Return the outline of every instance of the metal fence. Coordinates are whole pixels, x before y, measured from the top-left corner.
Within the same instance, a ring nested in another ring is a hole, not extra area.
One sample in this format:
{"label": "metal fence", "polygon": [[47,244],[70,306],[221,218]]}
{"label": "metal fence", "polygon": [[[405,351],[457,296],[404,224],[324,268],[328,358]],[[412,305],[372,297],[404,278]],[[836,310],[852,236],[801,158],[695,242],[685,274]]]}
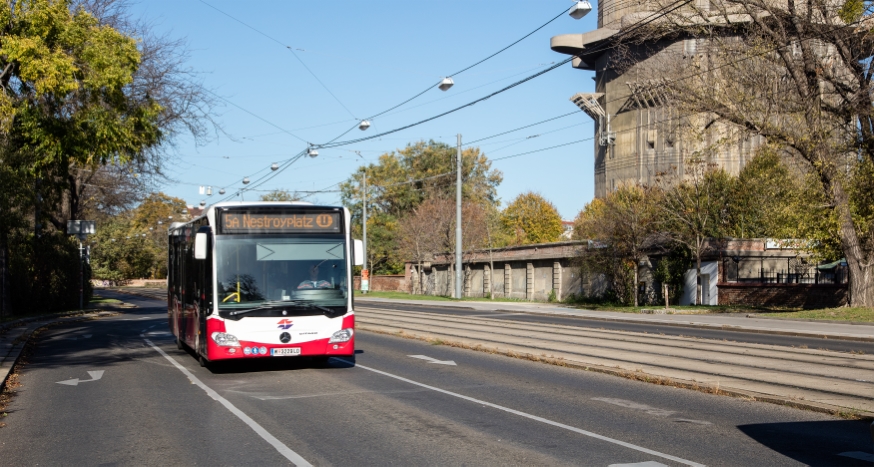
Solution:
{"label": "metal fence", "polygon": [[747,270],[745,274],[739,273],[738,262],[728,259],[724,263],[724,275],[726,282],[743,283],[767,283],[790,284],[846,284],[848,280],[848,272],[846,267],[838,267],[821,270],[812,265],[802,265],[794,266],[789,269],[770,270],[760,269],[756,272]]}

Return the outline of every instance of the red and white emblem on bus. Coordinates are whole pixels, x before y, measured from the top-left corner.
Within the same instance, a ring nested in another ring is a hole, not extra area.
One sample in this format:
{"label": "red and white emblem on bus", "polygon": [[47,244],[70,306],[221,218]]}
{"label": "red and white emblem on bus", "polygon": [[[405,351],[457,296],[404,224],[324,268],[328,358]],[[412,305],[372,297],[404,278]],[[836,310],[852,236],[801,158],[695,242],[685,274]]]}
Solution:
{"label": "red and white emblem on bus", "polygon": [[278,322],[278,328],[285,330],[286,330],[293,326],[293,324],[292,320],[287,319],[283,319]]}

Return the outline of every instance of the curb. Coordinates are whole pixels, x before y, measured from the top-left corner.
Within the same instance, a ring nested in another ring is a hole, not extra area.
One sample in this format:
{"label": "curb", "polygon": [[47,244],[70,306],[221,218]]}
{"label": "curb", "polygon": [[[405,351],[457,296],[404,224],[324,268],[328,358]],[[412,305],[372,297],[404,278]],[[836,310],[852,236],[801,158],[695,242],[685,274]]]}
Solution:
{"label": "curb", "polygon": [[785,321],[812,322],[830,324],[844,324],[855,325],[870,326],[874,327],[874,322],[845,321],[835,320],[810,319],[798,318],[782,318],[774,316],[761,316],[753,314],[746,314],[746,318],[767,319]]}

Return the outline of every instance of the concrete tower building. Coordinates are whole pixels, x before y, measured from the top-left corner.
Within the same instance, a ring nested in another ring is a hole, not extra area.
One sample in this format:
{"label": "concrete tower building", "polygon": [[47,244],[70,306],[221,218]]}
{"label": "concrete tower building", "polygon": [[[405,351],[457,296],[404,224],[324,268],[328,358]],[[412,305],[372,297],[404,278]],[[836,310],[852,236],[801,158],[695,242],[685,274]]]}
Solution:
{"label": "concrete tower building", "polygon": [[[696,119],[681,115],[669,105],[662,91],[661,81],[673,76],[656,76],[647,64],[655,60],[694,60],[703,50],[701,39],[684,38],[682,34],[642,45],[625,44],[621,47],[615,46],[621,32],[651,17],[662,8],[652,3],[623,0],[600,0],[597,5],[598,29],[586,33],[555,36],[551,40],[551,50],[576,57],[572,61],[573,68],[595,71],[595,93],[576,93],[570,100],[595,120],[595,196],[600,198],[623,184],[655,184],[658,174],[669,173],[684,174],[686,161],[702,147],[710,147],[708,139],[692,141],[680,127],[681,117],[686,126],[695,125]],[[728,134],[731,143],[707,152],[706,161],[736,175],[764,141],[760,136],[737,133]],[[709,6],[711,0],[695,0],[699,11]],[[702,129],[706,122],[699,118]]]}

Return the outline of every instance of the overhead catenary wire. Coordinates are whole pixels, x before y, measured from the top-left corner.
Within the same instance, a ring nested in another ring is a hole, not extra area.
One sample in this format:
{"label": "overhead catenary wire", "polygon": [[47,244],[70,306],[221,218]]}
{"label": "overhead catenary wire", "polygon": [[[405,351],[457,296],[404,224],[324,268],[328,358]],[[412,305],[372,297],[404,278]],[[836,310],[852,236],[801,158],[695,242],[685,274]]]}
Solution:
{"label": "overhead catenary wire", "polygon": [[[514,88],[572,61],[574,57],[569,57],[541,71],[513,83],[485,96],[426,119],[391,130],[367,137],[343,141],[336,141],[337,137],[327,143],[309,145],[309,147],[319,149],[326,148],[334,148],[362,142],[378,138],[420,125],[437,119],[471,106]],[[692,0],[679,0],[664,8],[668,10],[652,16],[646,20],[636,24],[620,34],[628,34],[685,5]],[[289,160],[281,169],[261,180],[249,188],[254,188],[273,178],[306,153],[306,149]],[[590,52],[601,51],[616,47],[614,44],[594,49]],[[244,187],[232,196],[237,196],[248,189]]]}
{"label": "overhead catenary wire", "polygon": [[292,47],[254,27],[248,24],[224,11],[210,4],[203,0],[197,0],[201,3],[209,7],[227,17],[237,22],[251,30],[280,45],[285,47],[323,88],[327,93],[333,97],[335,101],[349,113],[354,118],[358,119],[348,108],[324,83],[305,63],[297,54]]}

